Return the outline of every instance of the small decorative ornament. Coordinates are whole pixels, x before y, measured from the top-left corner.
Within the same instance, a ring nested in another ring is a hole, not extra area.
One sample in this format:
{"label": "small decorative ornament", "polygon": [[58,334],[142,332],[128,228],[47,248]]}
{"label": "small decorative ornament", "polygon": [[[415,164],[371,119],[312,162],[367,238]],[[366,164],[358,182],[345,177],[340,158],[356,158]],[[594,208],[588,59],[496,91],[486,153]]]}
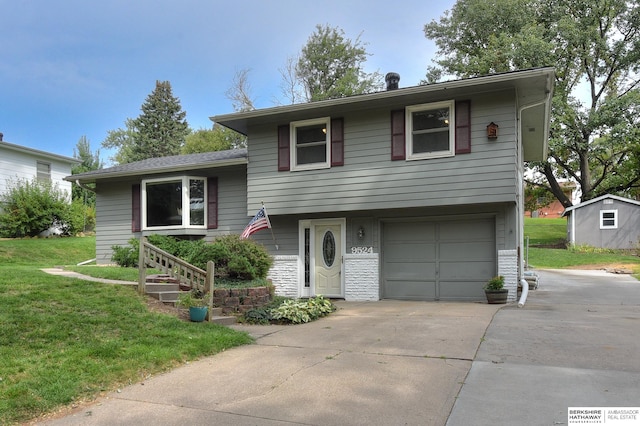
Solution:
{"label": "small decorative ornament", "polygon": [[491,140],[497,139],[498,135],[498,130],[499,126],[493,122],[491,122],[487,127],[487,138]]}

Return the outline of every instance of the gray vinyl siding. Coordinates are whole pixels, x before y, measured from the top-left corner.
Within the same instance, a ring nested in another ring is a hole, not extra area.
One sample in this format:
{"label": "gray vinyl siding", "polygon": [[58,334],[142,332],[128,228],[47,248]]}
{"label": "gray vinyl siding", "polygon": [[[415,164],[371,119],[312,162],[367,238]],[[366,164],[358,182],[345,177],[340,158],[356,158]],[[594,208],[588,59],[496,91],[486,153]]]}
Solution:
{"label": "gray vinyl siding", "polygon": [[[345,244],[346,252],[350,254],[352,247],[372,247],[374,253],[381,253],[380,229],[384,221],[399,221],[410,222],[416,220],[459,220],[472,219],[478,217],[490,217],[495,218],[495,241],[497,250],[514,249],[518,246],[514,232],[509,232],[507,223],[511,222],[511,217],[516,211],[514,204],[505,203],[501,205],[478,205],[472,206],[379,210],[364,212],[344,212],[344,214],[325,214],[278,216],[270,216],[272,230],[263,230],[251,236],[253,240],[264,245],[272,255],[299,255],[299,221],[313,219],[334,219],[345,218],[347,227]],[[361,241],[357,239],[357,231],[361,225],[365,231],[365,238]]]}
{"label": "gray vinyl siding", "polygon": [[[142,178],[134,180],[111,182],[98,182],[96,201],[96,258],[98,264],[111,264],[112,249],[113,245],[125,246],[132,237],[139,238],[142,233],[133,233],[131,229],[132,209],[131,202],[132,198],[131,189],[132,185],[140,183]],[[246,209],[246,175],[244,166],[213,170],[185,173],[191,176],[218,176],[218,228],[196,231],[194,235],[205,233],[204,238],[211,240],[217,236],[234,233],[240,234],[250,219],[245,215]],[[158,233],[171,234],[171,231],[158,231]],[[152,233],[144,230],[145,235]]]}
{"label": "gray vinyl siding", "polygon": [[[408,161],[391,161],[390,111],[398,107],[353,112],[344,115],[344,166],[318,170],[277,172],[277,124],[251,129],[249,143],[248,188],[248,212],[258,209],[261,201],[267,203],[270,215],[361,211],[382,209],[493,203],[498,202],[516,202],[517,165],[515,99],[512,91],[465,97],[471,101],[472,133],[472,152],[451,157]],[[493,121],[499,125],[499,139],[490,141],[486,136],[486,125]],[[432,99],[427,102],[443,99]]]}
{"label": "gray vinyl siding", "polygon": [[131,205],[132,196],[131,193],[131,182],[127,183],[120,182],[116,184],[106,183],[98,183],[96,190],[96,264],[108,264],[112,263],[111,259],[112,253],[111,247],[114,245],[125,246],[134,235],[131,231],[131,220],[132,216]]}

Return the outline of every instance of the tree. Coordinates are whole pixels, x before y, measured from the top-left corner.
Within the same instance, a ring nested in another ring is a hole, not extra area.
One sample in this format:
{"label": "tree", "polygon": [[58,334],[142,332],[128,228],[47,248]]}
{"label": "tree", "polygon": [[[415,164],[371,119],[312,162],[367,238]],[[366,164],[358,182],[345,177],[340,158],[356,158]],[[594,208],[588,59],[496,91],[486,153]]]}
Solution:
{"label": "tree", "polygon": [[235,74],[231,87],[225,92],[226,97],[231,100],[234,111],[239,112],[244,112],[251,111],[256,109],[251,95],[251,87],[248,79],[249,69],[242,69]]}
{"label": "tree", "polygon": [[115,130],[109,130],[106,137],[101,144],[103,148],[117,150],[113,156],[109,158],[114,164],[125,164],[135,161],[133,158],[133,151],[135,130],[133,127],[133,119],[127,118],[125,122],[125,128],[119,128]]}
{"label": "tree", "polygon": [[[73,166],[71,170],[72,174],[77,174],[95,170],[102,169],[104,165],[100,158],[100,152],[98,149],[95,154],[91,152],[90,141],[83,135],[78,141],[73,153],[73,157],[80,160],[82,163]],[[90,190],[85,189],[74,183],[72,189],[72,200],[81,200],[86,205],[95,206],[95,193]]]}
{"label": "tree", "polygon": [[182,154],[188,154],[217,151],[246,147],[246,137],[239,133],[215,123],[212,129],[200,129],[188,135],[181,151]]}
{"label": "tree", "polygon": [[637,1],[617,0],[492,0],[458,0],[450,12],[425,26],[425,36],[435,41],[438,48],[438,60],[428,69],[426,83],[439,79],[445,74],[468,77],[541,66],[555,66],[556,74],[549,145],[549,157],[546,162],[529,165],[543,177],[535,182],[548,188],[565,207],[572,206],[571,201],[562,191],[557,179],[570,178],[578,182],[583,202],[609,192],[630,196],[640,187],[640,97],[638,72],[640,68],[640,8]]}
{"label": "tree", "polygon": [[[315,32],[311,35],[298,58],[295,68],[295,75],[304,90],[306,101],[315,101],[336,98],[366,93],[378,90],[382,87],[382,77],[378,72],[370,73],[365,73],[362,67],[368,56],[365,48],[365,44],[360,41],[360,35],[353,41],[345,37],[344,31],[337,28],[317,25]],[[285,87],[293,87],[290,82],[285,81]],[[295,88],[290,92],[295,94]],[[293,95],[291,99],[297,99]]]}
{"label": "tree", "polygon": [[142,113],[136,119],[127,119],[125,123],[126,128],[110,131],[102,145],[106,148],[118,148],[119,150],[114,159],[121,164],[152,158],[174,155],[178,155],[186,137],[189,133],[189,128],[186,119],[186,113],[182,109],[179,99],[173,96],[171,85],[169,81],[156,81],[156,86],[154,90],[146,99],[141,108]]}

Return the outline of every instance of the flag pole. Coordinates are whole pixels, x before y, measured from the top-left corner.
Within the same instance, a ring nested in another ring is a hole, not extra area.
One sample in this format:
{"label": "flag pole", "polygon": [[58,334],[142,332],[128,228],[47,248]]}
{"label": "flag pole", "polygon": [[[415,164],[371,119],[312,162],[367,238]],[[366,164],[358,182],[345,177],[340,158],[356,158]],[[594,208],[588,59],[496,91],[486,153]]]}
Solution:
{"label": "flag pole", "polygon": [[264,201],[261,201],[262,207],[263,208],[269,224],[269,228],[271,232],[274,244],[277,251],[279,250],[279,247],[276,240],[271,224],[266,208],[264,204]]}

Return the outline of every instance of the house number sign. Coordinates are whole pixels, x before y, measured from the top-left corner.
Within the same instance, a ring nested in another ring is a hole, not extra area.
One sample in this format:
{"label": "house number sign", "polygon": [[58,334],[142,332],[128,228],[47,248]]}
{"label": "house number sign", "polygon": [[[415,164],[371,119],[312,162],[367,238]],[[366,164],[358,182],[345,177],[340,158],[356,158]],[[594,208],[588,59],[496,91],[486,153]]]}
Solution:
{"label": "house number sign", "polygon": [[354,254],[372,254],[373,252],[373,248],[371,247],[352,247],[351,249],[351,253]]}

